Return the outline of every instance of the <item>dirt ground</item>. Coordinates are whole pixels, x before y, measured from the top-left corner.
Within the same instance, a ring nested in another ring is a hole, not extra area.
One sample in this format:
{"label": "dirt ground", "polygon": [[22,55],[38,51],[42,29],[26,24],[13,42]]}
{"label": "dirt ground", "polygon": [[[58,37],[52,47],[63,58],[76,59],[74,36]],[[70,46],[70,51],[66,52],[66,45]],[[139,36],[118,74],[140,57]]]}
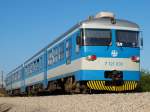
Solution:
{"label": "dirt ground", "polygon": [[89,95],[84,94],[80,95],[65,95],[51,96],[31,97],[1,97],[0,100],[0,112],[150,112],[150,93],[148,92],[146,93],[136,93],[116,94],[97,94]]}

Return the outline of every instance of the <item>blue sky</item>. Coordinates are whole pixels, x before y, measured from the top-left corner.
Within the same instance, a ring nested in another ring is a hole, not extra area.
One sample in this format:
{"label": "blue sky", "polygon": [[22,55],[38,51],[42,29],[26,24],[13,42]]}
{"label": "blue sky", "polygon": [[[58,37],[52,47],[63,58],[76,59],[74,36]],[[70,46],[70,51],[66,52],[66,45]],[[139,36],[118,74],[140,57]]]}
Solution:
{"label": "blue sky", "polygon": [[150,70],[150,43],[149,45],[150,40],[149,36],[150,16],[150,0],[0,0],[0,70],[4,70],[6,73],[13,69],[24,62],[26,60],[33,55],[38,51],[49,43],[55,38],[63,33],[72,26],[78,22],[86,18],[90,15],[94,15],[101,11],[110,11],[116,14],[117,18],[121,18],[133,21],[139,24],[143,30],[144,42],[144,48],[141,53],[142,58],[142,68]]}

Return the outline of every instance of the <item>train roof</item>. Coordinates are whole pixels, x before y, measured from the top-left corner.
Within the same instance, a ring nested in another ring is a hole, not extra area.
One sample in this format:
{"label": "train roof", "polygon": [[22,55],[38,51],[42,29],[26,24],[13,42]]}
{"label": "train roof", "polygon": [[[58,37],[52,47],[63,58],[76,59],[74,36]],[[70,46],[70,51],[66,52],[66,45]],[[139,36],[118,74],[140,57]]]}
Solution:
{"label": "train roof", "polygon": [[111,18],[96,18],[92,19],[86,20],[82,22],[81,23],[83,28],[96,28],[109,29],[113,29],[128,30],[133,30],[137,31],[141,28],[135,23],[127,20],[118,19],[114,19],[113,21],[115,21],[115,23],[112,23],[112,20]]}

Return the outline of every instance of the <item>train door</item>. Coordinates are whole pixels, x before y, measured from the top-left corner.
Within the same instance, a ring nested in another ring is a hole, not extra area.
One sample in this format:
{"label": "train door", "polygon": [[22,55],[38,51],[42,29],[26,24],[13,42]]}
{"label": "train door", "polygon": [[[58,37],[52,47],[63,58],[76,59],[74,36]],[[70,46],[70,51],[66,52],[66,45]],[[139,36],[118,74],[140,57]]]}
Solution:
{"label": "train door", "polygon": [[67,40],[66,41],[66,64],[71,64],[71,49],[72,47],[71,38]]}

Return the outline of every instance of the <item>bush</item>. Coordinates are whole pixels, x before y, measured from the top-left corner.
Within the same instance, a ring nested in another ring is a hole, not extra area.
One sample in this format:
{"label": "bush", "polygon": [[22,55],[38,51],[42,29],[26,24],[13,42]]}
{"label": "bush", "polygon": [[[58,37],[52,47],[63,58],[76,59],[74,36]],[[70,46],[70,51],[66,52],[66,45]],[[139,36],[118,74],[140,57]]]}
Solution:
{"label": "bush", "polygon": [[139,90],[137,91],[144,92],[150,92],[150,72],[142,71],[141,79],[140,84]]}

